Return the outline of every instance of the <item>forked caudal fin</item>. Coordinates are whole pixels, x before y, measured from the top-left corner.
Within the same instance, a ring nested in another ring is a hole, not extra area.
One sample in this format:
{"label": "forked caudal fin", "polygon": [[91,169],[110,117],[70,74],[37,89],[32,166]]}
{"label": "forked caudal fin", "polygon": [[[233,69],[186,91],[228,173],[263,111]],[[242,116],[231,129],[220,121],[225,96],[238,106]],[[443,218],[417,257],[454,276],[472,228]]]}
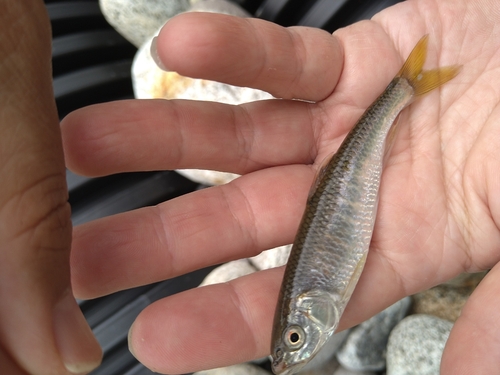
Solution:
{"label": "forked caudal fin", "polygon": [[413,88],[415,97],[420,96],[429,92],[447,82],[456,76],[459,72],[461,68],[461,65],[454,65],[425,71],[421,70],[426,59],[427,51],[428,35],[424,35],[419,41],[410,54],[397,76],[400,77],[405,78]]}

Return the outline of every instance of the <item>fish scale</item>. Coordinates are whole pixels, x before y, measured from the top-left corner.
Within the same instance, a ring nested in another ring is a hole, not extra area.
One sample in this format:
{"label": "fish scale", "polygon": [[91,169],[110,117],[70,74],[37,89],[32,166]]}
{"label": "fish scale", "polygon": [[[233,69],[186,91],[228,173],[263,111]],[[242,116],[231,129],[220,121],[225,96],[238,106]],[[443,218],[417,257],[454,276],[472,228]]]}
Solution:
{"label": "fish scale", "polygon": [[384,91],[364,113],[346,137],[336,153],[320,171],[307,201],[306,208],[293,245],[284,276],[274,319],[272,342],[273,371],[277,374],[291,374],[301,369],[321,348],[337,327],[341,316],[359,278],[367,256],[375,222],[384,157],[387,150],[387,138],[398,114],[416,97],[424,94],[453,78],[460,69],[455,66],[426,71],[422,70],[427,48],[427,36],[424,36],[416,46],[398,74],[390,83]]}

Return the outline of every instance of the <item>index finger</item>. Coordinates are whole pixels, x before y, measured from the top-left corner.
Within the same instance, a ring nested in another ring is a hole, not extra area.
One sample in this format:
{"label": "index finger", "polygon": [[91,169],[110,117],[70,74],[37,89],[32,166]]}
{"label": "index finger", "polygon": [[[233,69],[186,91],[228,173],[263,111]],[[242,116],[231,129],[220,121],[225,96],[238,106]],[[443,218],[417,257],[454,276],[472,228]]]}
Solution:
{"label": "index finger", "polygon": [[338,39],[327,32],[316,28],[300,27],[285,28],[263,20],[241,18],[219,14],[197,13],[187,13],[173,18],[164,26],[157,39],[158,57],[167,68],[185,76],[207,79],[234,85],[261,89],[281,98],[295,98],[316,101],[326,98],[334,89],[341,73],[343,61],[343,50]]}

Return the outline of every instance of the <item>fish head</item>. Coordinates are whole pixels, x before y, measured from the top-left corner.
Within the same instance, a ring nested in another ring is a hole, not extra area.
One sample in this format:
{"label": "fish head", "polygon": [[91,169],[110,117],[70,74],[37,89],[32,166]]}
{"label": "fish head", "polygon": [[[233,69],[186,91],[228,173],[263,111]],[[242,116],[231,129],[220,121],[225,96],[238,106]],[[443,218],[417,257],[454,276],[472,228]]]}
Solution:
{"label": "fish head", "polygon": [[333,333],[338,325],[339,317],[336,300],[329,293],[322,291],[310,291],[302,294],[290,301],[290,308],[287,316],[282,317],[275,326],[273,332],[271,357],[273,372],[278,375],[289,375],[294,374],[301,370],[320,350],[328,339]]}

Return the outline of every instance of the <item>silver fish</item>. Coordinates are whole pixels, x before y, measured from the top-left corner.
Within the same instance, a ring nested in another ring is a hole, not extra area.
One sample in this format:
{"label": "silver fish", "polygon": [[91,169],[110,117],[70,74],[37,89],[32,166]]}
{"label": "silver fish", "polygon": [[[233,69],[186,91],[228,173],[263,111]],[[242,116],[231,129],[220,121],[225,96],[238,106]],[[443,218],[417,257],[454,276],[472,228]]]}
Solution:
{"label": "silver fish", "polygon": [[384,156],[389,146],[388,136],[398,114],[416,98],[436,88],[450,80],[458,74],[460,66],[452,66],[426,71],[422,70],[426,57],[428,37],[424,36],[416,45],[398,74],[385,90],[365,112],[347,136],[338,150],[319,172],[307,201],[307,205],[298,231],[286,269],[275,314],[271,345],[272,367],[275,374],[292,374],[298,371],[315,356],[337,327],[341,316],[353,292],[366,261],[375,221]]}

